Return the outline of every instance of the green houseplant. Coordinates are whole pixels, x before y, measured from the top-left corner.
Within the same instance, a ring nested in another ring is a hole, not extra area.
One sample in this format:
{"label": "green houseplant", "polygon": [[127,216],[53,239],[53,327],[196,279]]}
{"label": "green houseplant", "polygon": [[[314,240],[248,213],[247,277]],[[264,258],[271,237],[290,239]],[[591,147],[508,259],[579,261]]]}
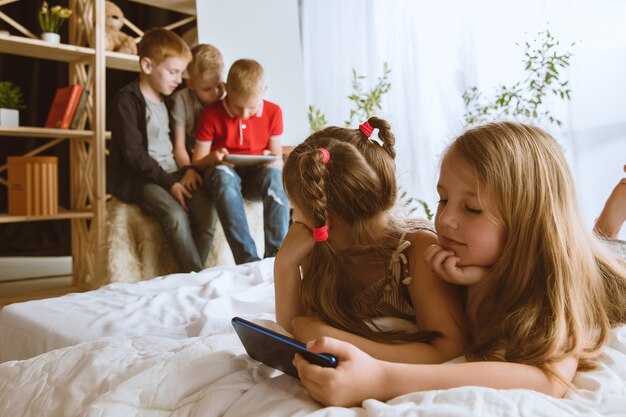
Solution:
{"label": "green houseplant", "polygon": [[347,97],[353,102],[354,108],[350,109],[349,119],[344,122],[346,127],[353,125],[355,117],[358,120],[366,120],[377,112],[377,110],[382,110],[381,99],[391,88],[391,84],[388,80],[391,71],[386,62],[383,65],[383,73],[378,79],[376,84],[368,91],[363,91],[362,81],[366,78],[358,74],[353,67],[352,72],[353,78],[352,83],[353,93]]}
{"label": "green houseplant", "polygon": [[469,126],[489,120],[504,118],[509,118],[536,123],[561,126],[562,122],[558,119],[547,109],[546,98],[552,96],[562,100],[571,100],[571,91],[568,87],[568,81],[563,79],[562,71],[570,65],[571,52],[559,52],[559,40],[558,42],[548,29],[538,33],[535,39],[525,42],[524,58],[522,60],[526,77],[510,86],[502,85],[497,88],[492,98],[486,100],[475,85],[464,92],[465,112],[464,117],[466,125]]}
{"label": "green houseplant", "polygon": [[[466,127],[492,120],[504,118],[536,123],[561,126],[562,122],[553,115],[547,108],[545,100],[550,95],[562,100],[571,100],[571,91],[568,87],[568,81],[563,79],[562,71],[570,65],[571,52],[562,52],[558,51],[560,43],[548,29],[536,35],[535,39],[525,42],[524,56],[522,60],[526,77],[510,86],[500,85],[491,98],[486,99],[476,86],[469,87],[462,95],[465,105],[464,121]],[[415,201],[423,205],[428,217],[432,219],[432,215],[426,203],[420,200]]]}
{"label": "green houseplant", "polygon": [[[356,70],[352,68],[352,84],[353,91],[347,98],[353,102],[353,107],[350,111],[348,120],[344,123],[346,127],[353,126],[356,120],[366,120],[382,108],[381,102],[383,97],[391,88],[391,84],[388,80],[391,70],[386,62],[383,65],[383,73],[378,79],[377,83],[365,92],[362,84],[366,77],[358,74]],[[309,104],[308,111],[308,119],[311,132],[323,129],[327,124],[326,118],[319,108]]]}
{"label": "green houseplant", "polygon": [[2,81],[0,84],[0,126],[11,127],[19,126],[19,111],[26,108],[20,88],[9,81]]}

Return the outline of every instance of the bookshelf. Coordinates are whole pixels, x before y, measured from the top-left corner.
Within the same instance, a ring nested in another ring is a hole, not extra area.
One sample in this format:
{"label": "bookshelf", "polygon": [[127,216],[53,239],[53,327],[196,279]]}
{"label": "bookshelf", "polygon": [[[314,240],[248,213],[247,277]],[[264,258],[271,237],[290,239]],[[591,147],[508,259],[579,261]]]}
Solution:
{"label": "bookshelf", "polygon": [[[62,142],[69,141],[70,187],[70,207],[66,209],[60,208],[57,214],[36,216],[0,214],[0,223],[8,223],[59,220],[69,220],[71,224],[72,286],[54,290],[54,295],[90,289],[92,282],[98,271],[99,244],[103,238],[105,213],[105,73],[106,59],[104,49],[104,0],[70,0],[69,5],[74,15],[69,21],[69,43],[54,44],[39,40],[13,24],[17,30],[28,36],[0,34],[0,53],[68,63],[69,83],[75,83],[90,91],[87,108],[87,121],[75,129],[56,129],[32,126],[0,127],[0,141],[4,139],[35,138],[41,139],[42,145],[22,156],[34,156]],[[30,289],[24,294],[12,295],[11,300],[0,298],[0,305],[13,301],[40,298],[51,294],[49,290],[38,291]],[[7,180],[0,176],[0,186],[7,186]],[[8,165],[0,166],[0,173],[6,173]],[[84,129],[87,123],[90,129]]]}
{"label": "bookshelf", "polygon": [[[0,294],[0,306],[12,302],[61,295],[65,293],[92,289],[92,284],[101,273],[101,248],[104,241],[106,210],[105,157],[105,140],[111,136],[105,130],[106,88],[106,68],[138,73],[139,65],[137,56],[104,50],[105,25],[104,0],[69,0],[69,8],[74,12],[69,21],[69,39],[67,43],[53,44],[41,40],[16,22],[6,21],[16,29],[14,34],[0,34],[0,54],[10,54],[36,59],[51,60],[68,64],[69,84],[78,83],[90,92],[87,109],[87,123],[77,129],[56,129],[32,126],[0,127],[0,144],[3,139],[36,138],[41,139],[42,144],[22,156],[34,156],[62,142],[69,142],[70,152],[70,207],[66,209],[60,208],[58,214],[42,216],[18,216],[0,212],[0,224],[23,222],[37,222],[53,220],[70,220],[71,227],[72,285],[61,289],[42,289],[38,291],[30,289],[26,293],[4,297]],[[130,0],[146,7],[155,7],[190,15],[165,27],[169,29],[175,29],[195,20],[195,0]],[[8,165],[0,165],[0,186],[7,186],[6,173]],[[135,32],[137,42],[144,33],[127,19],[126,26]]]}

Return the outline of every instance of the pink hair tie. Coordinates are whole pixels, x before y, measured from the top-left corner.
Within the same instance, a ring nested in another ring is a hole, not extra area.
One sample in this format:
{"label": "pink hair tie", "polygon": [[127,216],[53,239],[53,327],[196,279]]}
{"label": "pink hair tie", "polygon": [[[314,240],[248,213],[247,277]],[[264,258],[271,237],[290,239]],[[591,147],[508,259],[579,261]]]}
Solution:
{"label": "pink hair tie", "polygon": [[372,134],[374,129],[368,121],[366,121],[360,125],[359,126],[359,130],[364,133],[367,138],[369,139]]}
{"label": "pink hair tie", "polygon": [[325,226],[319,227],[320,228],[316,227],[313,229],[313,240],[316,242],[322,242],[327,240],[328,238],[328,227],[326,224]]}
{"label": "pink hair tie", "polygon": [[329,162],[330,158],[330,154],[328,150],[320,147],[319,150],[321,152],[323,156],[322,162],[325,164],[326,164]]}
{"label": "pink hair tie", "polygon": [[383,142],[378,135],[379,129],[377,128],[373,128],[369,122],[365,121],[363,124],[359,125],[359,130],[363,133],[364,133],[367,138],[370,142],[376,142],[381,148],[384,144]]}

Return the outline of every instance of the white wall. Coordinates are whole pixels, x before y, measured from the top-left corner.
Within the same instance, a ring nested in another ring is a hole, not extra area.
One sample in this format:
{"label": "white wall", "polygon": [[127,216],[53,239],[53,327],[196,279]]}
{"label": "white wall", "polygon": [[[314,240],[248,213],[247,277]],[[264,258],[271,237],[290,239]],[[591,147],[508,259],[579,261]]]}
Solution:
{"label": "white wall", "polygon": [[256,59],[265,69],[268,88],[265,98],[280,105],[283,112],[284,122],[283,144],[289,145],[300,143],[308,134],[309,129],[306,114],[307,108],[304,96],[304,81],[297,0],[196,0],[199,42],[212,44],[220,49],[225,59],[226,73],[233,62],[240,58]]}

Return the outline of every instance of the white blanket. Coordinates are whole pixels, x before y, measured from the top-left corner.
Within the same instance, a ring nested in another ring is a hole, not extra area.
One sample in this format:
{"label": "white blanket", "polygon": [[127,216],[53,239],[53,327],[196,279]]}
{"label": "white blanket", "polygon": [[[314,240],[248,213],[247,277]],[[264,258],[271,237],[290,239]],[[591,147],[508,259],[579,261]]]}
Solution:
{"label": "white blanket", "polygon": [[[27,360],[6,362],[0,365],[0,416],[7,416],[208,416],[394,416],[398,415],[459,416],[611,416],[626,415],[626,326],[614,330],[610,341],[604,348],[600,367],[596,371],[578,374],[574,382],[581,390],[567,394],[566,399],[556,399],[528,390],[499,390],[471,387],[407,394],[385,403],[369,399],[356,408],[324,408],[311,399],[298,381],[258,363],[248,357],[231,327],[230,318],[236,315],[250,319],[270,320],[274,319],[272,282],[263,271],[272,266],[269,260],[253,268],[243,269],[244,273],[206,271],[199,274],[164,278],[170,291],[155,291],[165,283],[156,282],[143,288],[143,298],[136,293],[136,286],[149,283],[114,285],[128,296],[129,310],[114,308],[92,323],[94,328],[116,333],[112,327],[117,319],[124,335],[108,336],[51,351]],[[155,332],[149,336],[137,335],[142,332]]]}
{"label": "white blanket", "polygon": [[251,316],[270,319],[274,319],[273,284],[273,257],[262,261],[244,265],[216,267],[198,273],[176,274],[137,283],[113,283],[98,290],[84,293],[71,294],[61,297],[8,305],[0,310],[0,362],[30,358],[42,353],[106,336],[138,336],[149,335],[172,339],[180,339],[211,334],[216,326],[222,329],[228,327],[232,312],[237,311],[242,317]]}

